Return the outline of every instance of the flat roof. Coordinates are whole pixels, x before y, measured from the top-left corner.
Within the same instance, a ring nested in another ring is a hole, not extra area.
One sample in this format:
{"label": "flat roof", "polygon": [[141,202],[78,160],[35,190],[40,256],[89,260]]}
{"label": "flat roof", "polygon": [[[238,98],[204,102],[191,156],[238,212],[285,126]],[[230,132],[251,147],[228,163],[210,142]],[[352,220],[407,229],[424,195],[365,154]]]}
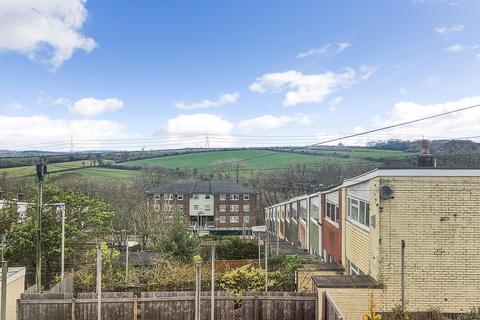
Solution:
{"label": "flat roof", "polygon": [[[26,268],[24,267],[9,267],[7,273],[7,284],[9,284],[14,281],[24,276],[25,276],[26,270]],[[1,277],[0,276],[0,286],[2,282]],[[2,271],[2,268],[0,268],[0,275]]]}
{"label": "flat roof", "polygon": [[370,180],[374,178],[381,177],[480,177],[480,169],[457,169],[435,168],[400,168],[396,169],[377,169],[349,179],[345,179],[341,187],[347,187]]}
{"label": "flat roof", "polygon": [[320,288],[381,288],[381,284],[374,279],[368,275],[356,275],[358,276],[350,275],[327,275],[323,276],[312,276],[312,279],[316,286]]}

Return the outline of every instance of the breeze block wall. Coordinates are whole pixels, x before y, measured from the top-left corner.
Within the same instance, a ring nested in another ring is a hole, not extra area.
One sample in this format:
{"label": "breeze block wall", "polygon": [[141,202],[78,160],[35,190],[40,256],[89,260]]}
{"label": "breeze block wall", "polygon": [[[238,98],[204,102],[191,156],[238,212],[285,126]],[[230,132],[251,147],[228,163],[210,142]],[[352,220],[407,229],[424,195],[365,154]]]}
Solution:
{"label": "breeze block wall", "polygon": [[[377,227],[371,235],[372,247],[378,246],[379,252],[372,264],[379,268],[372,274],[381,284],[383,288],[378,302],[386,311],[390,311],[395,305],[400,304],[401,286],[401,240],[405,240],[405,294],[407,309],[411,311],[422,311],[433,307],[448,313],[466,312],[474,306],[480,306],[480,177],[420,177],[381,177],[372,180],[371,210],[376,216]],[[379,200],[379,188],[384,185],[390,186],[394,192],[394,199]]]}

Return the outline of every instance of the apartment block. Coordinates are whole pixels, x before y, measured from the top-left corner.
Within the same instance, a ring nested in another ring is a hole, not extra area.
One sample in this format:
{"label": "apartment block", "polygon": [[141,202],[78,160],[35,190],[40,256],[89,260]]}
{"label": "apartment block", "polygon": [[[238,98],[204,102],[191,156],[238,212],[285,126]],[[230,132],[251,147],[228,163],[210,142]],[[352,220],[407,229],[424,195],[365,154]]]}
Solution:
{"label": "apartment block", "polygon": [[167,218],[171,216],[175,211],[183,213],[188,224],[195,230],[203,233],[218,234],[241,233],[250,234],[252,226],[256,225],[256,192],[251,188],[243,186],[239,184],[227,181],[209,180],[178,180],[174,182],[159,186],[147,193],[149,209],[163,215]]}

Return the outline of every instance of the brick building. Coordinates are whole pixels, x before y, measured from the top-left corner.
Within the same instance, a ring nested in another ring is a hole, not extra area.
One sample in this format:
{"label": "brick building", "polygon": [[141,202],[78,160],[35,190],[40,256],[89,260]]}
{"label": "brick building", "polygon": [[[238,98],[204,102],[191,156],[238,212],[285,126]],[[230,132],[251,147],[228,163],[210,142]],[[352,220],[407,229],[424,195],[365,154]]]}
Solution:
{"label": "brick building", "polygon": [[[321,258],[326,262],[334,261],[345,270],[340,276],[337,270],[321,270],[313,276],[312,290],[318,293],[320,304],[319,309],[330,310],[333,303],[340,311],[343,319],[361,319],[373,294],[381,311],[391,311],[394,306],[401,304],[402,288],[402,240],[404,244],[404,301],[409,311],[425,311],[434,308],[446,313],[462,313],[480,304],[480,169],[455,169],[415,168],[411,169],[379,169],[345,181],[339,186],[308,195],[308,197],[321,196],[321,252]],[[275,223],[276,207],[285,203],[266,208],[267,225]],[[309,209],[307,221],[312,224],[312,209]],[[309,237],[311,251],[313,238]],[[296,197],[294,202],[303,197]]]}
{"label": "brick building", "polygon": [[186,220],[193,229],[202,232],[207,232],[211,234],[223,234],[243,232],[249,234],[252,226],[256,225],[256,215],[255,211],[256,203],[256,192],[251,188],[235,183],[228,181],[208,180],[178,180],[172,183],[161,185],[147,193],[149,208],[160,214],[170,215],[177,211],[183,212]]}

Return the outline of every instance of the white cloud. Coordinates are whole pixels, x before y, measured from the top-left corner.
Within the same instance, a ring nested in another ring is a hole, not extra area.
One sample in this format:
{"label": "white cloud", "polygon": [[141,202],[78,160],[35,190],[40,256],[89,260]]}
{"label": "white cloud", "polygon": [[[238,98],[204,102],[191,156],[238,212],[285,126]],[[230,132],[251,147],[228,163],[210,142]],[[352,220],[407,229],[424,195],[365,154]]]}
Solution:
{"label": "white cloud", "polygon": [[96,46],[94,39],[86,37],[80,32],[88,16],[85,6],[86,0],[1,0],[0,5],[0,51],[11,51],[23,54],[34,60],[45,62],[56,68],[62,65],[66,60],[70,59],[75,51],[79,49],[90,53]]}
{"label": "white cloud", "polygon": [[[123,101],[116,98],[101,99],[89,98],[84,98],[74,102],[69,107],[70,112],[79,116],[88,118],[95,117],[103,113],[113,111],[122,108],[124,105]],[[59,102],[57,98],[57,103],[66,103],[67,100],[61,97]]]}
{"label": "white cloud", "polygon": [[5,110],[9,112],[14,112],[24,110],[27,108],[22,104],[16,101],[4,107],[4,111]]}
{"label": "white cloud", "polygon": [[[327,44],[319,48],[312,48],[304,52],[299,53],[296,57],[296,59],[302,59],[311,56],[319,56],[328,53],[329,50],[331,46],[331,44]],[[336,54],[341,52],[345,50],[351,46],[351,44],[347,42],[338,42],[340,43],[336,43],[336,49],[334,53]]]}
{"label": "white cloud", "polygon": [[351,44],[346,42],[341,42],[343,43],[337,43],[337,49],[336,53],[339,53],[345,50],[351,46]]}
{"label": "white cloud", "polygon": [[228,121],[216,115],[210,114],[201,113],[188,115],[183,114],[168,120],[163,130],[169,134],[176,135],[201,134],[228,134],[234,129],[234,125]]}
{"label": "white cloud", "polygon": [[266,74],[256,79],[249,87],[252,92],[264,93],[270,91],[279,92],[286,91],[283,106],[293,106],[302,103],[322,102],[327,96],[343,88],[351,86],[355,81],[355,73],[353,69],[348,68],[342,73],[336,73],[329,71],[322,74],[315,74],[309,75],[296,71],[292,70],[284,72]]}
{"label": "white cloud", "polygon": [[[455,113],[441,117],[423,121],[409,125],[392,129],[385,132],[385,138],[390,137],[394,134],[396,138],[411,139],[420,139],[423,135],[427,138],[433,138],[448,137],[450,138],[480,135],[480,107]],[[435,104],[420,104],[413,102],[399,102],[383,117],[377,117],[374,122],[375,127],[387,126],[415,119],[438,114],[473,105],[480,104],[480,96],[473,96],[454,101]]]}
{"label": "white cloud", "polygon": [[216,101],[205,99],[198,102],[190,103],[183,101],[179,101],[174,103],[176,108],[186,110],[190,110],[200,108],[213,108],[220,107],[226,104],[235,103],[238,99],[240,95],[239,93],[227,93],[229,94],[224,94],[220,96],[220,98]]}
{"label": "white cloud", "polygon": [[299,53],[296,57],[296,59],[302,59],[311,56],[316,56],[321,55],[327,53],[329,48],[331,45],[329,44],[327,44],[319,48],[312,48],[304,52]]}
{"label": "white cloud", "polygon": [[238,127],[246,132],[250,132],[258,129],[265,130],[270,129],[277,128],[290,123],[293,123],[305,125],[312,123],[313,119],[309,116],[304,114],[297,114],[293,116],[284,116],[264,115],[254,118],[240,121]]}
{"label": "white cloud", "polygon": [[445,51],[452,53],[459,53],[464,51],[468,49],[466,46],[459,44],[455,44],[446,48],[444,48],[444,52]]}
{"label": "white cloud", "polygon": [[454,25],[437,27],[434,30],[438,33],[446,37],[456,32],[460,32],[464,30],[465,29],[465,25],[459,24],[452,24]]}
{"label": "white cloud", "polygon": [[372,76],[378,69],[380,67],[376,66],[361,65],[360,68],[360,70],[362,74],[361,78],[364,80],[366,80]]}
{"label": "white cloud", "polygon": [[[31,150],[60,150],[64,151],[70,149],[70,138],[84,140],[93,140],[124,137],[124,126],[120,123],[104,120],[72,120],[54,119],[44,115],[36,115],[38,116],[21,117],[0,116],[0,138],[1,144],[0,149]],[[91,142],[83,142],[81,146],[82,150],[102,148],[101,142]],[[52,142],[57,143],[52,146]]]}
{"label": "white cloud", "polygon": [[344,98],[342,96],[338,96],[333,98],[332,98],[329,103],[330,109],[332,111],[336,111],[337,108],[339,104],[343,102]]}

